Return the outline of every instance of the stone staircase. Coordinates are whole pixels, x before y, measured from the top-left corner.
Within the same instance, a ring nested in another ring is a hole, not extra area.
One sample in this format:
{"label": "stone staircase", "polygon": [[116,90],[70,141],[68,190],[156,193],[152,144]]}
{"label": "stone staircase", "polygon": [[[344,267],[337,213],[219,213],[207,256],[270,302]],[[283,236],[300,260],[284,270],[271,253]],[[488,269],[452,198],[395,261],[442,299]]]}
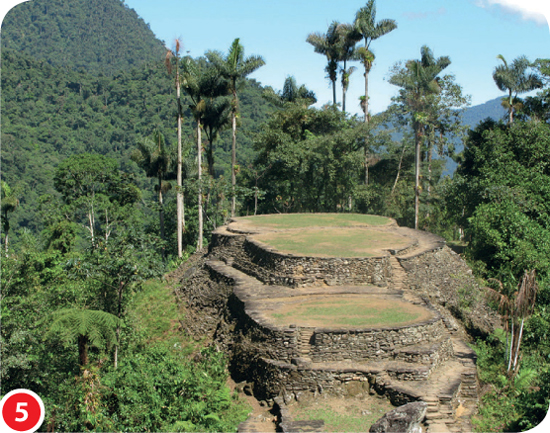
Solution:
{"label": "stone staircase", "polygon": [[403,290],[406,288],[405,283],[406,277],[406,273],[398,260],[395,255],[390,255],[390,262],[392,270],[391,285],[394,290]]}
{"label": "stone staircase", "polygon": [[298,343],[297,349],[298,348],[299,357],[306,362],[311,362],[310,354],[311,348],[311,341],[314,334],[315,328],[311,327],[300,327]]}

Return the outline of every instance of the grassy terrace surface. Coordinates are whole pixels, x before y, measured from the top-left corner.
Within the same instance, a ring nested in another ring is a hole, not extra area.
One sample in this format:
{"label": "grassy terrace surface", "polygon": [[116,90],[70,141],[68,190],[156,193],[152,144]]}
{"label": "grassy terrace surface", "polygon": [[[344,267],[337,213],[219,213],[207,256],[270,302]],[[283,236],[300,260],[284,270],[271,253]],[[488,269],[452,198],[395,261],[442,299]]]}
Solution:
{"label": "grassy terrace surface", "polygon": [[389,326],[397,326],[411,324],[431,318],[432,314],[425,308],[394,298],[386,298],[378,296],[348,295],[342,296],[335,295],[329,296],[313,296],[279,299],[277,305],[267,312],[274,322],[281,325],[291,323],[306,326],[339,327],[358,327],[371,328]]}
{"label": "grassy terrace surface", "polygon": [[411,241],[405,237],[387,232],[352,227],[348,228],[303,229],[284,232],[269,232],[253,236],[254,238],[271,246],[284,253],[323,257],[346,257],[350,258],[379,256],[384,255],[383,248],[401,248],[407,246]]}
{"label": "grassy terrace surface", "polygon": [[325,214],[285,214],[263,215],[239,218],[238,221],[249,227],[257,228],[262,227],[273,229],[280,229],[303,228],[316,226],[319,227],[349,227],[361,225],[376,226],[381,226],[390,224],[392,220],[388,218],[379,216],[358,214],[330,213]]}
{"label": "grassy terrace surface", "polygon": [[325,422],[325,431],[330,432],[367,432],[372,424],[374,424],[382,415],[395,408],[385,399],[380,399],[373,397],[362,399],[346,399],[335,397],[331,397],[323,399],[312,400],[302,404],[297,404],[289,406],[293,420],[311,420],[320,419]]}

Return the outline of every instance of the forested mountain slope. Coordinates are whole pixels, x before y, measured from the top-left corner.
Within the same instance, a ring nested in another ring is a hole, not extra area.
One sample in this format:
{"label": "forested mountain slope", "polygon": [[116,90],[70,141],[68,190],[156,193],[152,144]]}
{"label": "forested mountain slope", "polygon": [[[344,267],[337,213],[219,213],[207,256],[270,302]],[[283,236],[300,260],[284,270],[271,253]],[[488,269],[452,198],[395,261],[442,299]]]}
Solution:
{"label": "forested mountain slope", "polygon": [[468,127],[473,128],[479,124],[483,120],[490,118],[497,121],[503,119],[507,114],[506,110],[501,106],[502,98],[500,97],[469,108],[463,113],[462,120],[463,124],[467,125]]}
{"label": "forested mountain slope", "polygon": [[6,16],[2,24],[2,49],[8,48],[28,54],[35,58],[45,60],[52,65],[87,71],[96,75],[102,74],[111,75],[121,70],[155,61],[161,61],[165,53],[164,43],[157,39],[146,23],[135,12],[119,0],[72,0],[69,8],[65,0],[31,0],[13,7]]}
{"label": "forested mountain slope", "polygon": [[[162,62],[151,63],[137,69],[120,71],[111,77],[100,77],[51,65],[44,61],[33,59],[27,54],[4,49],[2,53],[2,178],[17,190],[21,203],[13,216],[13,227],[27,227],[34,231],[40,231],[37,203],[40,195],[54,192],[52,174],[59,162],[69,156],[84,153],[97,153],[118,159],[122,171],[133,173],[141,180],[140,184],[145,187],[145,175],[129,157],[140,137],[149,136],[156,127],[162,131],[170,145],[176,145],[176,103],[173,77],[169,76]],[[247,80],[241,95],[242,126],[239,132],[239,164],[247,164],[253,159],[252,138],[268,115],[270,104],[261,97],[262,87],[255,80]],[[230,158],[229,151],[231,144],[230,131],[224,131],[216,145],[215,153],[216,171],[223,174]],[[189,103],[184,97],[183,136],[193,154],[193,118],[188,107]]]}

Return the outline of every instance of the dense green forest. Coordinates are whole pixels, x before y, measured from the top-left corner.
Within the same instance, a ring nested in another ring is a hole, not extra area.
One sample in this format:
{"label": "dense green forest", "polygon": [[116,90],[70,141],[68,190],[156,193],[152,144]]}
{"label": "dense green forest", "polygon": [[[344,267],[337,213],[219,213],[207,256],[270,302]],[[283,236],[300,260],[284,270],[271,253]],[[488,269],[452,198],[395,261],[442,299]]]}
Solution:
{"label": "dense green forest", "polygon": [[[315,94],[291,77],[281,78],[281,92],[246,77],[264,63],[260,55],[246,55],[240,40],[227,41],[227,53],[209,52],[198,58],[180,56],[178,46],[170,55],[134,11],[118,0],[74,1],[68,9],[63,1],[33,0],[11,10],[2,25],[2,288],[1,373],[2,394],[14,388],[33,388],[46,401],[48,429],[60,431],[229,431],[245,418],[247,407],[228,391],[224,356],[204,342],[194,342],[172,325],[183,313],[162,277],[185,260],[203,243],[206,248],[211,230],[235,215],[287,212],[356,212],[392,216],[402,225],[431,231],[462,247],[473,270],[503,316],[506,329],[476,340],[481,379],[486,385],[476,424],[479,431],[527,430],[545,418],[550,397],[550,275],[550,60],[520,58],[495,64],[495,85],[508,95],[501,102],[468,110],[469,99],[453,76],[444,74],[451,59],[425,46],[393,69],[390,81],[400,92],[386,112],[370,114],[366,89],[363,116],[351,116],[338,104],[315,108]],[[351,61],[364,68],[366,77],[373,65],[370,43],[399,27],[393,20],[376,22],[374,2],[370,0],[350,24],[331,23],[326,33],[310,33],[311,48],[327,58],[328,77],[345,99]],[[443,176],[447,158],[458,164],[454,177]],[[522,93],[535,89],[538,95],[520,99]],[[182,199],[182,215],[178,210],[178,193]]]}
{"label": "dense green forest", "polygon": [[148,26],[133,9],[128,8],[123,2],[104,0],[74,0],[69,4],[63,0],[51,0],[47,1],[29,1],[21,4],[11,10],[6,16],[2,24],[2,48],[25,53],[36,59],[43,60],[52,65],[99,75],[109,76],[121,71],[163,59],[165,52],[164,43],[158,40]]}

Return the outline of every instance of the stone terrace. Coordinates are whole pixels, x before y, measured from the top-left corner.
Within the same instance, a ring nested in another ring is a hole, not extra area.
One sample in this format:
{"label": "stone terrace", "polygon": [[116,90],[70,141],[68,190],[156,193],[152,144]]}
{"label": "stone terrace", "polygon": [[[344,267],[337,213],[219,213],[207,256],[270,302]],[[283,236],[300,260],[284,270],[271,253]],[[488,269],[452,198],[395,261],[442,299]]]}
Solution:
{"label": "stone terrace", "polygon": [[[388,245],[378,257],[313,257],[285,254],[255,239],[261,228],[250,229],[236,218],[231,224],[215,230],[204,267],[209,279],[219,285],[229,288],[227,302],[230,316],[236,319],[234,349],[239,348],[241,356],[250,360],[247,375],[254,381],[254,394],[261,400],[273,399],[283,407],[285,403],[324,394],[354,397],[376,393],[386,396],[396,406],[415,401],[423,401],[429,404],[425,422],[428,431],[439,432],[472,430],[468,420],[477,400],[477,380],[474,352],[460,339],[457,323],[445,309],[434,307],[418,288],[419,270],[430,256],[436,254],[451,254],[442,239],[429,233],[399,227],[394,223],[364,230],[389,230],[409,239],[405,247],[397,250]],[[270,312],[275,303],[283,303],[289,299],[321,297],[339,299],[355,296],[392,301],[418,306],[427,311],[424,319],[411,324],[367,327],[337,326],[312,326],[305,319],[282,325],[275,322]],[[288,418],[282,425],[293,425]]]}

